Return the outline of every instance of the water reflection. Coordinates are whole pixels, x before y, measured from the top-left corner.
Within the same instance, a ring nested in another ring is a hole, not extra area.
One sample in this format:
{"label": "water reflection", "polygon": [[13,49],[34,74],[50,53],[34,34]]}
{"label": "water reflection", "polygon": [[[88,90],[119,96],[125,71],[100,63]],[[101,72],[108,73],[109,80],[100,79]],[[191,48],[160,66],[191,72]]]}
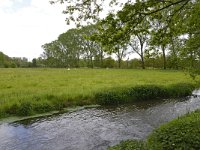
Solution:
{"label": "water reflection", "polygon": [[143,139],[156,127],[176,117],[199,108],[200,108],[200,97],[189,97],[184,99],[155,101],[139,102],[133,105],[125,105],[117,107],[105,107],[86,109],[71,113],[67,113],[49,117],[40,118],[33,120],[28,120],[17,122],[10,124],[4,124],[0,125],[0,149],[5,150],[45,150],[49,149],[58,150],[65,150],[63,149],[72,150],[101,150],[118,143],[119,141],[129,139]]}

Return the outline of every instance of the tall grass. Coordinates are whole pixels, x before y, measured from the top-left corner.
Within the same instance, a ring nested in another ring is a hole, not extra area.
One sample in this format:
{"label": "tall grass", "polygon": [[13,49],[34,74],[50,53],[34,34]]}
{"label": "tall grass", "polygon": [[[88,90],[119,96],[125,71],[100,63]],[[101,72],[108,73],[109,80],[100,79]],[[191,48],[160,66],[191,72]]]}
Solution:
{"label": "tall grass", "polygon": [[139,85],[128,88],[122,88],[107,90],[95,94],[95,100],[98,104],[105,105],[114,105],[124,103],[129,103],[134,101],[143,100],[159,99],[164,98],[175,98],[182,97],[190,95],[195,88],[195,87],[193,84],[189,83],[175,83],[177,84],[166,85],[168,86],[156,85]]}
{"label": "tall grass", "polygon": [[[169,85],[183,83],[190,84],[194,84],[193,80],[182,72],[176,71],[148,70],[139,70],[99,69],[73,69],[69,70],[65,69],[0,69],[0,117],[5,117],[15,115],[31,115],[36,113],[40,113],[47,112],[53,110],[61,110],[66,107],[81,105],[85,105],[97,103],[95,97],[105,91],[116,91],[113,93],[118,93],[113,99],[117,102],[121,97],[121,102],[122,101],[129,100],[131,92],[137,94],[140,90],[138,91],[133,87],[147,86],[151,87],[152,83],[156,88],[161,86],[164,87],[172,87]],[[145,99],[151,98],[151,94],[148,95],[144,96],[144,100]],[[125,94],[123,93],[128,89],[130,95]],[[109,93],[107,96],[110,98]],[[123,98],[121,94],[124,94]],[[140,89],[144,90],[143,87]],[[179,89],[179,87],[174,89]]]}

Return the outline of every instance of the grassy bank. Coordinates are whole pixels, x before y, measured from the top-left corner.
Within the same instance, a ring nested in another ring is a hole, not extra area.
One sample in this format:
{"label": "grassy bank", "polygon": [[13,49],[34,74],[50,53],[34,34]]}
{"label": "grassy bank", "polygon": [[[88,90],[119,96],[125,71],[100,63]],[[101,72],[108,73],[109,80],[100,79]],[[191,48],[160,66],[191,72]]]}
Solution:
{"label": "grassy bank", "polygon": [[121,142],[120,144],[113,147],[109,148],[109,150],[199,150],[200,148],[200,110],[194,112],[193,113],[187,114],[179,118],[175,119],[170,122],[165,124],[154,130],[152,134],[150,134],[146,141],[144,141],[130,140]]}
{"label": "grassy bank", "polygon": [[69,70],[65,69],[0,69],[0,117],[3,118],[10,116],[22,116],[33,115],[39,113],[43,113],[56,110],[61,110],[64,108],[74,106],[80,106],[92,104],[116,104],[133,101],[134,100],[140,100],[153,98],[174,97],[189,95],[194,88],[194,81],[190,79],[191,78],[182,72],[176,71],[148,70],[139,70],[99,69],[73,69]]}

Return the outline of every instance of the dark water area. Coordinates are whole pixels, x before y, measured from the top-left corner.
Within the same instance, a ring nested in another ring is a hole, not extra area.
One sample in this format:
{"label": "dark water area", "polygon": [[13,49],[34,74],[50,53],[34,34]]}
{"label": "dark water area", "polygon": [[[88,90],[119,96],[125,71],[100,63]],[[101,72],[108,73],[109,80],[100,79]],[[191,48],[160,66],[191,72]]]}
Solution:
{"label": "dark water area", "polygon": [[174,99],[139,102],[132,104],[115,107],[103,107],[86,109],[75,112],[57,115],[35,119],[22,121],[8,124],[6,123],[0,125],[0,150],[105,150],[107,147],[112,146],[118,143],[122,140],[133,139],[145,139],[152,131],[154,129],[160,125],[186,113],[200,108],[200,92],[196,91],[193,96],[182,99]]}

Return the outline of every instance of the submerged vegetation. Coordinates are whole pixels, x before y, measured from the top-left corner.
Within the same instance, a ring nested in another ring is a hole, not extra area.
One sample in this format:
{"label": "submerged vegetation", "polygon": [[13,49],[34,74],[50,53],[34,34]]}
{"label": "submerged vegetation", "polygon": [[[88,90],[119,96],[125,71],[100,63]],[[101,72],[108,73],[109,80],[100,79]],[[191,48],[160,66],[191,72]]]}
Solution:
{"label": "submerged vegetation", "polygon": [[128,70],[106,69],[73,69],[69,70],[65,69],[1,69],[0,72],[0,115],[1,118],[11,116],[22,116],[33,115],[39,113],[43,113],[55,110],[61,110],[64,108],[74,106],[80,106],[94,104],[117,104],[131,102],[137,100],[145,100],[159,98],[177,97],[190,95],[196,83],[188,76],[182,72],[176,71],[150,70]]}
{"label": "submerged vegetation", "polygon": [[196,111],[173,120],[168,123],[165,124],[154,130],[152,134],[149,135],[146,141],[142,142],[143,141],[132,140],[124,141],[120,143],[120,144],[113,147],[109,148],[109,150],[137,150],[170,150],[175,149],[186,150],[191,149],[196,150],[200,149],[200,110]]}

